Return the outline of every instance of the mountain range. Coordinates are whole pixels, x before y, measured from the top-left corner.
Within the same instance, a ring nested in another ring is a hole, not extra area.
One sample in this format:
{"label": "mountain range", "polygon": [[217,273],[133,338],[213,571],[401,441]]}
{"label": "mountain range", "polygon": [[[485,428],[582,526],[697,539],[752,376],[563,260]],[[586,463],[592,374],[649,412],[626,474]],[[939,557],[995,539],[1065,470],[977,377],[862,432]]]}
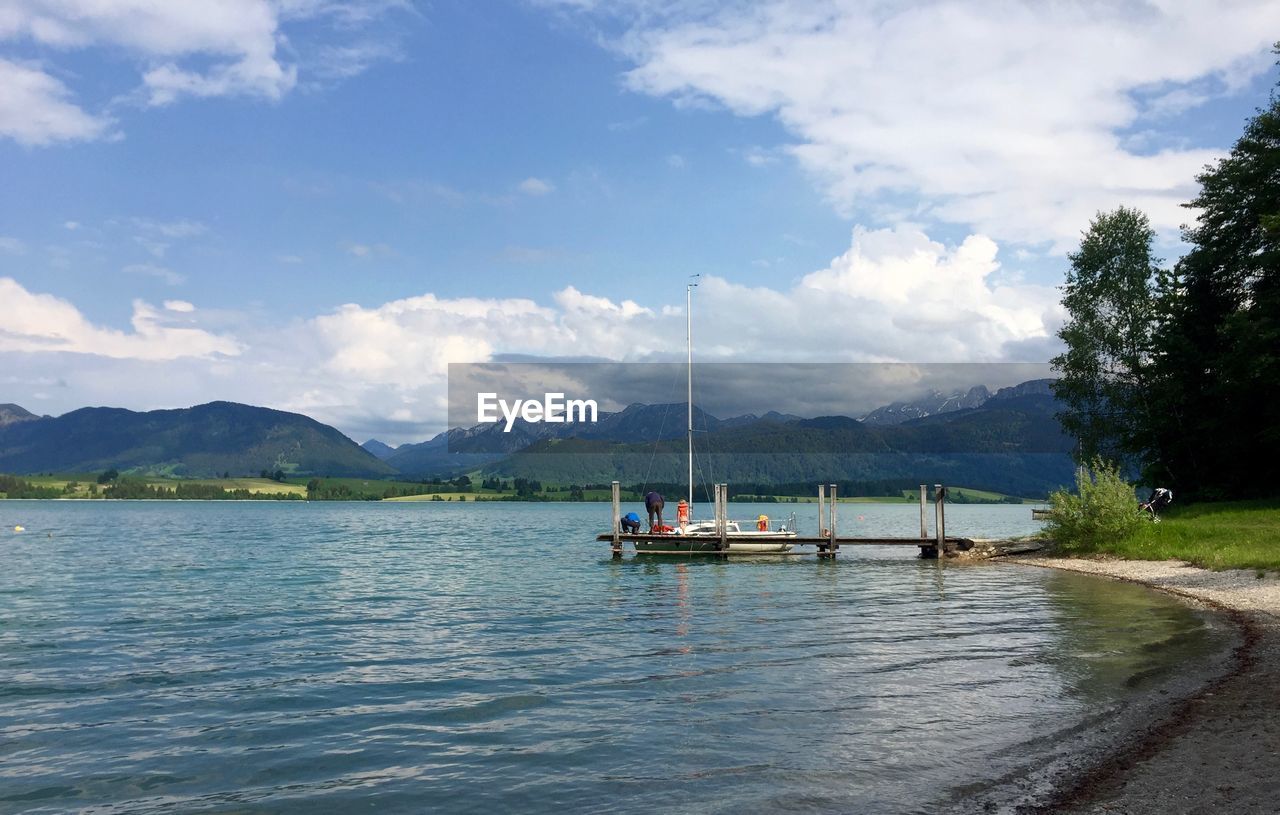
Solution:
{"label": "mountain range", "polygon": [[[335,429],[298,414],[226,402],[215,402],[186,409],[137,412],[115,408],[84,408],[56,417],[38,416],[14,404],[0,405],[0,473],[95,472],[111,468],[142,473],[188,476],[240,475],[279,470],[295,475],[422,478],[463,473],[531,478],[551,483],[600,483],[614,479],[680,483],[685,478],[685,404],[631,405],[620,411],[600,414],[595,425],[516,422],[508,434],[498,424],[451,429],[427,441],[393,448],[373,438],[359,446]],[[1036,380],[992,393],[982,385],[952,394],[931,393],[917,400],[886,405],[856,419],[845,416],[807,418],[774,412],[720,419],[695,407],[696,448],[703,475],[739,483],[795,483],[819,479],[874,480],[927,477],[1018,494],[1039,494],[1071,479],[1070,443],[1053,416],[1059,408],[1046,380]]]}

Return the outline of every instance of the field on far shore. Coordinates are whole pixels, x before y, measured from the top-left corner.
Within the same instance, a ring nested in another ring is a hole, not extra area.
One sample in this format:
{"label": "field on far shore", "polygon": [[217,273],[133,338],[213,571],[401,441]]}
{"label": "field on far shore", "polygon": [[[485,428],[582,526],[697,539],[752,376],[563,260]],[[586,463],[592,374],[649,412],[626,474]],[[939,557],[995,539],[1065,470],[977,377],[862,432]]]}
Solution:
{"label": "field on far shore", "polygon": [[[317,500],[380,500],[410,502],[433,501],[491,501],[496,500],[609,502],[612,490],[601,486],[574,491],[567,485],[533,483],[536,489],[518,493],[512,480],[500,480],[498,488],[483,486],[480,474],[473,474],[470,486],[464,481],[429,482],[340,477],[288,476],[279,481],[264,477],[192,478],[150,475],[135,476],[126,473],[120,478],[171,491],[181,484],[215,488],[230,492],[240,490],[259,497],[278,496]],[[23,482],[54,494],[27,497],[43,497],[69,499],[100,499],[111,483],[98,483],[99,473],[64,473],[16,476]],[[948,487],[949,500],[956,503],[1044,503],[1039,499],[1016,498],[994,492],[965,487]],[[795,504],[816,503],[816,494],[799,496],[779,495],[733,494],[731,502]],[[858,496],[840,495],[839,503],[913,503],[919,500],[916,490],[905,490],[895,496]],[[642,492],[624,487],[620,495],[624,502],[641,501]],[[678,501],[681,495],[669,495],[669,504]],[[318,488],[314,491],[308,491],[309,484]],[[0,498],[8,497],[0,491]]]}
{"label": "field on far shore", "polygon": [[[306,483],[278,482],[268,478],[240,477],[233,478],[183,479],[160,477],[141,477],[148,486],[172,488],[179,483],[220,487],[225,490],[245,490],[254,494],[285,494],[306,497]],[[19,476],[34,486],[55,489],[63,493],[64,498],[88,498],[99,497],[104,486],[97,483],[98,473],[86,474],[70,474]]]}

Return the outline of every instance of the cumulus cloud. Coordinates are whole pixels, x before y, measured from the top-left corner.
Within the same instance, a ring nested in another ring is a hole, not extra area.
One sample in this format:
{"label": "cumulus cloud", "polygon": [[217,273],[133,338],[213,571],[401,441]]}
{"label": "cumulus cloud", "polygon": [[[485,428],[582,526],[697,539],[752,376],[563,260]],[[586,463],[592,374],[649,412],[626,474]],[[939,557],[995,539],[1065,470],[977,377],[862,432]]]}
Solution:
{"label": "cumulus cloud", "polygon": [[[147,0],[10,0],[0,10],[0,40],[34,45],[50,60],[73,50],[105,48],[129,55],[139,63],[139,83],[133,94],[146,106],[168,105],[183,97],[245,96],[278,101],[298,84],[298,52],[307,51],[319,23],[329,20],[328,33],[342,42],[323,41],[311,48],[316,76],[335,78],[354,76],[377,60],[395,55],[389,41],[371,45],[367,37],[345,42],[391,8],[405,8],[405,3],[369,0],[339,3],[316,0],[222,0],[216,3],[154,2]],[[0,134],[30,145],[100,138],[110,132],[110,118],[83,110],[63,83],[42,69],[0,60]],[[297,23],[298,37],[292,40],[286,29]]]}
{"label": "cumulus cloud", "polygon": [[142,300],[133,301],[132,331],[120,331],[94,325],[71,303],[51,295],[31,292],[11,278],[0,278],[0,300],[7,304],[0,312],[0,352],[46,353],[57,352],[121,359],[150,360],[175,360],[188,357],[235,356],[242,351],[240,344],[233,339],[213,334],[197,328],[171,326],[159,310]]}
{"label": "cumulus cloud", "polygon": [[61,141],[84,141],[100,138],[109,132],[111,121],[108,117],[87,113],[74,102],[72,92],[58,79],[41,69],[0,58],[0,137],[7,137],[25,146],[42,146]]}
{"label": "cumulus cloud", "polygon": [[[623,17],[630,31],[616,44],[636,65],[625,77],[631,89],[688,105],[716,106],[742,116],[772,116],[795,138],[786,149],[817,181],[839,211],[883,222],[899,221],[904,206],[918,218],[961,224],[1001,240],[1070,246],[1096,210],[1123,203],[1145,209],[1158,227],[1170,231],[1187,218],[1178,205],[1192,197],[1195,173],[1219,150],[1186,148],[1167,138],[1140,152],[1127,143],[1126,133],[1147,125],[1159,132],[1164,117],[1238,90],[1271,64],[1269,47],[1280,24],[1280,6],[1269,0],[1244,0],[1226,5],[1189,2],[1114,4],[999,2],[898,3],[885,0],[778,0],[745,4],[670,3],[641,0],[617,5],[575,2],[568,6]],[[760,164],[771,153],[748,151],[746,160]]]}

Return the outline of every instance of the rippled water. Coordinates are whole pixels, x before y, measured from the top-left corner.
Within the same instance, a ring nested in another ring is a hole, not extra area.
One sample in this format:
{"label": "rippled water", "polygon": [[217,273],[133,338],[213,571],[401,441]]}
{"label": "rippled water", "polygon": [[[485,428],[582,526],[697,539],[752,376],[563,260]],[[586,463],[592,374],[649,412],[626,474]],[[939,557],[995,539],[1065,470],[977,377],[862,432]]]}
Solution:
{"label": "rippled water", "polygon": [[[1225,640],[1211,619],[1142,588],[1025,567],[943,565],[914,558],[915,548],[847,548],[835,563],[809,558],[614,560],[594,537],[609,516],[602,505],[13,502],[0,503],[0,810],[313,812],[674,811],[928,812],[1032,772],[1064,738],[1091,728],[1168,678],[1175,661],[1206,656]],[[949,531],[976,536],[1010,534],[1033,529],[1027,507],[949,507]],[[919,517],[910,505],[842,505],[841,533],[910,534]],[[741,507],[742,517],[791,507]]]}

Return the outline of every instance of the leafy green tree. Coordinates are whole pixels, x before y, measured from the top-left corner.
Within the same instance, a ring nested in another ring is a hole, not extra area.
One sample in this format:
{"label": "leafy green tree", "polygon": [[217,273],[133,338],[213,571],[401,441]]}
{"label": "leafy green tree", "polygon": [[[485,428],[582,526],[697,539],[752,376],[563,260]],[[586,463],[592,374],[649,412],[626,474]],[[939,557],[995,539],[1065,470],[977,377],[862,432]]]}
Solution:
{"label": "leafy green tree", "polygon": [[1183,238],[1192,247],[1177,265],[1177,288],[1166,307],[1166,322],[1160,338],[1168,353],[1159,366],[1161,377],[1156,397],[1169,422],[1178,429],[1167,445],[1167,472],[1188,497],[1225,497],[1278,492],[1273,467],[1280,454],[1280,101],[1273,90],[1269,105],[1250,120],[1228,156],[1209,166],[1198,176],[1201,192],[1188,206],[1199,214],[1194,225],[1184,227]]}
{"label": "leafy green tree", "polygon": [[1143,429],[1153,420],[1148,385],[1151,377],[1157,325],[1157,285],[1162,276],[1158,260],[1151,256],[1155,234],[1145,213],[1124,207],[1095,216],[1077,251],[1069,255],[1070,264],[1062,301],[1070,317],[1058,333],[1067,349],[1051,362],[1061,376],[1052,387],[1067,409],[1058,416],[1066,430],[1079,441],[1078,458],[1082,463],[1100,457],[1115,461],[1146,453]]}

